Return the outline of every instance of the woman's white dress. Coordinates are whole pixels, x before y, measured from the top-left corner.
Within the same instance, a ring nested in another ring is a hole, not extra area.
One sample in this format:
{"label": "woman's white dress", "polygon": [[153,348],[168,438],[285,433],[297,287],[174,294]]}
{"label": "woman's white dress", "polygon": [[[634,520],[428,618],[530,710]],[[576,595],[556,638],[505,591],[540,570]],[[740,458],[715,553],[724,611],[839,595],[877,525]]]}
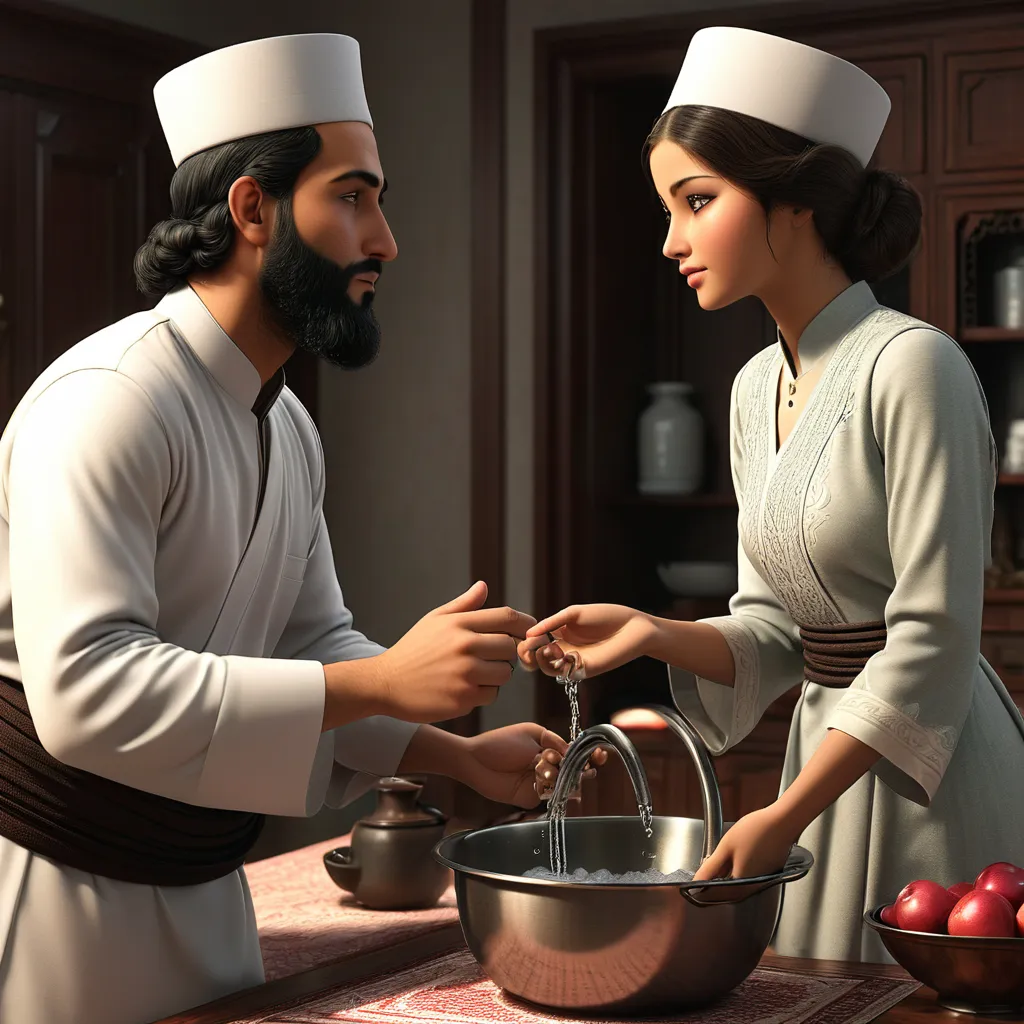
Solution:
{"label": "woman's white dress", "polygon": [[852,285],[819,313],[798,341],[803,365],[822,359],[825,367],[797,423],[777,451],[777,401],[780,373],[789,379],[783,342],[760,351],[738,374],[732,392],[731,459],[739,510],[739,585],[727,616],[705,620],[721,631],[736,661],[735,685],[727,688],[672,667],[674,699],[716,755],[741,742],[772,702],[804,679],[797,624],[819,626],[885,620],[887,641],[847,689],[832,689],[804,680],[791,727],[781,786],[790,784],[832,727],[871,745],[882,756],[876,766],[810,825],[799,840],[816,858],[808,877],[787,887],[775,947],[782,955],[891,963],[877,935],[862,923],[863,911],[890,900],[912,879],[929,878],[946,885],[971,879],[990,862],[1007,860],[1024,866],[1024,720],[999,678],[979,653],[985,567],[989,558],[996,460],[984,394],[967,356],[950,337],[918,320],[879,305],[864,282]]}

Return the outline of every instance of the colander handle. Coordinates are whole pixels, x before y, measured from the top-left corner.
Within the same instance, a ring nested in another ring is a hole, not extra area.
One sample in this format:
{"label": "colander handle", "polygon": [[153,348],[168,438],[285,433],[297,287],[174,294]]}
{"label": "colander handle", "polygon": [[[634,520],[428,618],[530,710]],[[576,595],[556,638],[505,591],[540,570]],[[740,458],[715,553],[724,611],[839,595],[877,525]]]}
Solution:
{"label": "colander handle", "polygon": [[710,756],[698,733],[676,710],[660,705],[647,705],[642,708],[658,714],[686,746],[694,765],[700,782],[704,815],[704,838],[701,861],[705,859],[716,849],[723,832],[723,817],[720,791],[715,770]]}

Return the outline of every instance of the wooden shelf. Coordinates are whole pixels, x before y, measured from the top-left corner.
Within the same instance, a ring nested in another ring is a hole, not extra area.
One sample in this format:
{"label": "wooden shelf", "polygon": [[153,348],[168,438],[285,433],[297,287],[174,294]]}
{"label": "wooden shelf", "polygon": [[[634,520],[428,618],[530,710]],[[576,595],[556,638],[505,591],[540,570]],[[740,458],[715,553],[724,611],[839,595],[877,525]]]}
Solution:
{"label": "wooden shelf", "polygon": [[1024,329],[1011,329],[996,327],[965,327],[960,330],[959,340],[963,342],[1024,342]]}
{"label": "wooden shelf", "polygon": [[998,478],[997,482],[999,486],[1024,486],[1024,473],[1001,473]]}
{"label": "wooden shelf", "polygon": [[616,507],[708,507],[737,508],[735,493],[727,493],[700,493],[688,495],[652,495],[634,494],[618,496],[609,500],[609,504]]}
{"label": "wooden shelf", "polygon": [[1024,604],[1024,589],[987,589],[984,593],[984,602],[992,604]]}

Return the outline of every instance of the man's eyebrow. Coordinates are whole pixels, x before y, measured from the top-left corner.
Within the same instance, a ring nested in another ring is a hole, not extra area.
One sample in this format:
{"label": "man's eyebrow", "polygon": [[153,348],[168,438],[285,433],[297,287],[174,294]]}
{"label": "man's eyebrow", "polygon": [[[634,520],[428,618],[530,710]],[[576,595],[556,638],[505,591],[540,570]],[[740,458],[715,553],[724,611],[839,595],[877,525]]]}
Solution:
{"label": "man's eyebrow", "polygon": [[670,188],[670,195],[674,197],[676,194],[677,190],[690,181],[703,178],[714,178],[714,176],[705,174],[698,174],[685,177],[674,183]]}
{"label": "man's eyebrow", "polygon": [[[381,186],[381,179],[374,173],[368,170],[356,169],[344,172],[332,179],[329,183],[332,184],[352,179],[359,179],[375,189]],[[387,180],[385,177],[380,195],[387,191],[388,185]]]}

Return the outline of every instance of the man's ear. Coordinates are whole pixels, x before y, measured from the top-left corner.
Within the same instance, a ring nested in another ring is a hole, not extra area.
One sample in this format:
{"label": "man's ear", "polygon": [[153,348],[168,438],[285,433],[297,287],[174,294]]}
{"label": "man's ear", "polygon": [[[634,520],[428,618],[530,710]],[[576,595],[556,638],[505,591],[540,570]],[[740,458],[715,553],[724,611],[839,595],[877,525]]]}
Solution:
{"label": "man's ear", "polygon": [[266,195],[260,186],[252,176],[244,176],[233,182],[228,195],[228,204],[234,225],[240,234],[252,245],[259,248],[265,248],[270,242],[273,228],[272,199]]}

